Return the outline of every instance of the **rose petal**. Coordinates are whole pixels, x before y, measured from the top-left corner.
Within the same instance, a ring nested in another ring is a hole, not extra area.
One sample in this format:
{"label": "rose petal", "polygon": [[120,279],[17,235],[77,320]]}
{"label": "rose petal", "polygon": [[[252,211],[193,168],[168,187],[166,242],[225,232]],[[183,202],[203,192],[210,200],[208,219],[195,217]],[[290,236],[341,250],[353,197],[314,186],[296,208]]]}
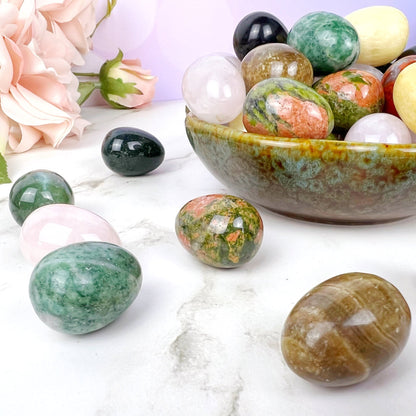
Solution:
{"label": "rose petal", "polygon": [[24,152],[30,149],[35,144],[40,140],[42,135],[40,131],[30,126],[20,125],[18,130],[19,131],[9,136],[9,144],[12,150],[17,153]]}
{"label": "rose petal", "polygon": [[0,92],[5,93],[9,91],[13,77],[13,63],[10,56],[4,37],[0,37]]}
{"label": "rose petal", "polygon": [[8,117],[2,112],[0,110],[0,153],[4,155],[8,141],[9,136],[10,124]]}

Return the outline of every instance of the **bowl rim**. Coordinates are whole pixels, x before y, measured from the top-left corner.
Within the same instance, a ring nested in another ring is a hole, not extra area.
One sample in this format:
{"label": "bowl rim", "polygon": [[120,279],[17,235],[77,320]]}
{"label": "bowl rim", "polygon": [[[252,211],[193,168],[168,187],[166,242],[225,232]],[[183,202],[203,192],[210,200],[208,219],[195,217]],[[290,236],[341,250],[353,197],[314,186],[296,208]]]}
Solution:
{"label": "bowl rim", "polygon": [[226,139],[237,142],[248,144],[258,144],[273,147],[290,148],[309,147],[311,150],[321,148],[324,146],[329,150],[331,148],[338,151],[369,152],[376,151],[380,153],[392,152],[396,152],[408,154],[416,153],[416,143],[404,144],[391,144],[379,143],[357,142],[346,142],[342,140],[315,139],[307,138],[290,138],[275,136],[269,136],[252,133],[236,129],[227,125],[210,123],[200,119],[191,112],[187,112],[185,120],[185,126],[192,131],[198,131],[202,133],[209,133],[222,140]]}

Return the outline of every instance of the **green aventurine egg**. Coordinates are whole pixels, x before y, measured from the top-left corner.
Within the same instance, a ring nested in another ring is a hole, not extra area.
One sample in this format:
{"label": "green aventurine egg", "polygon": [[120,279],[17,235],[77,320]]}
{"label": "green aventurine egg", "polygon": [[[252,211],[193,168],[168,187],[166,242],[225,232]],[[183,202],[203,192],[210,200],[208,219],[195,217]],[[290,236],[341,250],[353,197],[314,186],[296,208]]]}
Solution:
{"label": "green aventurine egg", "polygon": [[112,244],[101,242],[84,242],[70,245],[59,249],[44,257],[35,268],[31,277],[29,291],[31,302],[37,314],[46,325],[58,331],[71,334],[85,334],[102,328],[117,319],[130,305],[137,296],[141,286],[142,277],[140,265],[134,256],[124,249]]}
{"label": "green aventurine egg", "polygon": [[10,211],[17,224],[22,225],[27,216],[38,208],[45,205],[52,204],[74,204],[74,198],[72,189],[62,176],[54,172],[46,170],[36,170],[27,173],[15,181],[10,191],[9,198],[9,205]]}

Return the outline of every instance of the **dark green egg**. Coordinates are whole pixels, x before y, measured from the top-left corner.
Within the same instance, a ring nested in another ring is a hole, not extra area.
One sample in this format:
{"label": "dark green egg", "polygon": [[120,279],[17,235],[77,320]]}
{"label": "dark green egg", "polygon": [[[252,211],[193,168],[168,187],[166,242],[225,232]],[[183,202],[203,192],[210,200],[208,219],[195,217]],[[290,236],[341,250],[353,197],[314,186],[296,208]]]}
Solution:
{"label": "dark green egg", "polygon": [[39,207],[50,204],[74,204],[74,199],[73,192],[70,186],[63,177],[56,173],[48,170],[36,170],[27,173],[15,181],[10,191],[9,198],[9,208],[13,217],[18,224],[22,225],[27,216]]}
{"label": "dark green egg", "polygon": [[138,176],[143,175],[155,169],[160,166],[164,159],[165,153],[163,146],[157,138],[151,134],[141,129],[129,127],[120,127],[112,130],[106,135],[102,144],[101,152],[104,162],[108,168],[117,173],[124,176]]}

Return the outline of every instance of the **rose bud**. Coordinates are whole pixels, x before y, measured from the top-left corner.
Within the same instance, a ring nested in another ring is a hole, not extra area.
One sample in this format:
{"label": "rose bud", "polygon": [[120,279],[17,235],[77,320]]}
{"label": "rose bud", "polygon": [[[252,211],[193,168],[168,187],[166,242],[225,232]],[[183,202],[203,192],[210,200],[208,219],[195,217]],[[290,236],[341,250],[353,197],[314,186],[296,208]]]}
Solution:
{"label": "rose bud", "polygon": [[103,97],[113,108],[137,108],[151,102],[154,96],[157,77],[150,74],[150,70],[142,69],[140,60],[123,60],[123,54],[120,50],[118,54],[114,59],[106,61],[102,66],[99,74],[100,84],[100,90]]}

